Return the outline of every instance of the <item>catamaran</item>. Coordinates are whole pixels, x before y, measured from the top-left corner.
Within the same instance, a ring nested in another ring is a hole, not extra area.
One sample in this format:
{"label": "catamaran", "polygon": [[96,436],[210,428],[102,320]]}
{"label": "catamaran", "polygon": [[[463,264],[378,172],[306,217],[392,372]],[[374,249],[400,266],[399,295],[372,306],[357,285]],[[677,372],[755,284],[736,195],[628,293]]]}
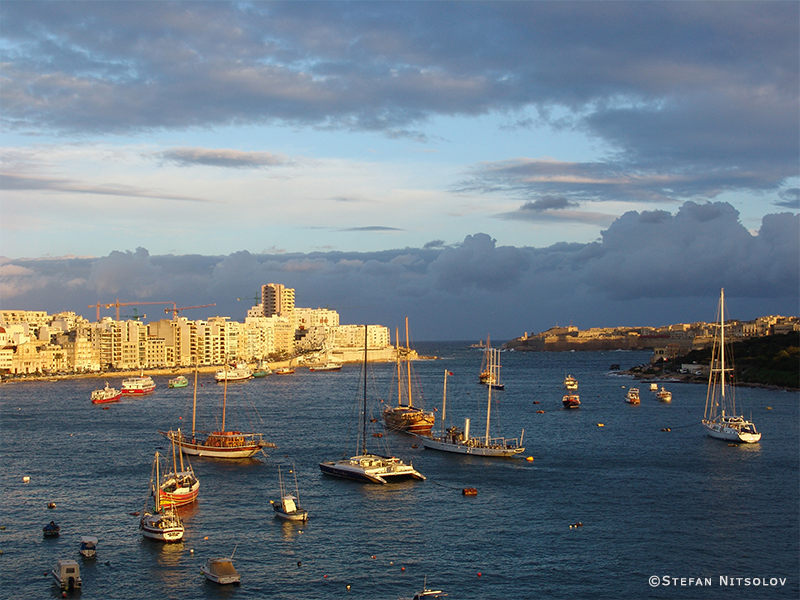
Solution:
{"label": "catamaran", "polygon": [[362,409],[359,420],[360,430],[357,440],[361,453],[354,456],[336,461],[325,461],[318,464],[323,474],[360,481],[380,484],[384,484],[399,479],[411,478],[424,480],[425,476],[413,468],[412,464],[406,464],[399,457],[378,455],[368,452],[366,443],[367,433],[367,355],[368,347],[367,326],[365,326],[365,336],[363,378],[363,396]]}
{"label": "catamaran", "polygon": [[[445,428],[447,400],[447,378],[451,373],[445,369],[444,376],[441,427],[441,434],[437,437],[430,437],[418,436],[425,448],[454,453],[491,457],[510,457],[522,453],[525,449],[522,445],[524,434],[524,428],[519,439],[494,438],[490,437],[490,426],[492,395],[492,386],[488,385],[488,398],[485,437],[470,437],[470,419],[465,419],[465,426],[463,430],[456,427]],[[491,367],[493,352],[489,353],[488,363]]]}
{"label": "catamaran", "polygon": [[714,438],[730,442],[753,443],[759,442],[762,435],[751,421],[740,415],[736,415],[736,409],[733,360],[731,349],[726,347],[724,311],[724,287],[720,294],[718,309],[719,324],[717,332],[714,337],[705,410],[702,422],[708,435]]}

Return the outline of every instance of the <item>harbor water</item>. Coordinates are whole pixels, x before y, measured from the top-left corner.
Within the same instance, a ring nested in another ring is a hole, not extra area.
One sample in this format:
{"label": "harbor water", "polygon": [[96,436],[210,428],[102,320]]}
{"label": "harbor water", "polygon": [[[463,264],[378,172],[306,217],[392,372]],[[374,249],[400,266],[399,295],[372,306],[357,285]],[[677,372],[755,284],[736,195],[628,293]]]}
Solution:
{"label": "harbor water", "polygon": [[[420,470],[428,480],[371,485],[328,477],[319,472],[318,463],[356,454],[361,365],[346,365],[340,372],[297,372],[227,385],[226,428],[259,431],[278,446],[251,460],[230,462],[193,457],[192,465],[201,482],[199,501],[179,510],[186,527],[185,540],[173,545],[142,538],[137,515],[145,505],[155,451],[171,458],[172,450],[158,430],[192,428],[192,386],[168,390],[166,377],[156,377],[156,393],[107,405],[91,405],[89,396],[105,379],[82,379],[1,385],[0,589],[7,598],[61,598],[49,572],[61,557],[78,560],[83,580],[82,599],[398,599],[427,587],[446,591],[449,599],[795,599],[800,597],[799,393],[752,388],[739,389],[740,408],[764,434],[760,444],[732,445],[706,437],[700,424],[706,395],[705,385],[663,382],[673,394],[672,403],[660,403],[645,384],[610,371],[612,363],[625,369],[650,360],[646,352],[501,353],[503,391],[493,391],[492,436],[519,437],[524,428],[525,453],[514,459],[478,458],[426,450],[412,436],[390,432],[366,438],[369,450],[394,453]],[[448,370],[447,422],[460,427],[470,418],[472,436],[484,435],[488,394],[477,381],[483,354],[461,342],[416,344],[419,353],[440,358],[413,363],[428,408],[441,413],[443,375]],[[197,429],[220,429],[223,388],[206,373],[197,389]],[[270,501],[279,497],[278,465],[291,488],[297,475],[300,505],[311,513],[308,523],[287,523],[274,518]],[[395,365],[375,364],[368,371],[371,416],[380,424],[380,402],[396,403]],[[208,558],[233,554],[242,579],[241,586],[222,586],[206,581],[199,569]],[[581,408],[561,409],[565,374],[578,378]],[[98,537],[97,559],[83,559],[78,552],[81,535]],[[633,407],[622,400],[631,385],[641,388],[641,404]],[[43,538],[41,528],[52,520],[62,527],[59,538]],[[463,488],[476,488],[476,496],[463,496]],[[108,384],[119,389],[121,381],[108,376]]]}

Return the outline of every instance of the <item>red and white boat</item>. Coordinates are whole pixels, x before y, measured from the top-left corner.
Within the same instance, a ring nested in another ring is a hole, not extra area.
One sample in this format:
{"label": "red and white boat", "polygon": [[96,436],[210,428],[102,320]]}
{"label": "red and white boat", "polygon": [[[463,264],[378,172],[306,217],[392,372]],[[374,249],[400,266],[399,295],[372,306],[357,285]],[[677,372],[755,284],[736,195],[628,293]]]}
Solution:
{"label": "red and white boat", "polygon": [[[183,453],[176,449],[176,442],[180,445],[180,430],[178,430],[179,436],[172,437],[173,463],[172,471],[164,476],[160,483],[162,503],[169,504],[178,507],[190,504],[198,498],[200,483],[193,470],[191,464],[184,465],[184,458]],[[178,460],[176,454],[180,456],[180,470],[178,470]]]}
{"label": "red and white boat", "polygon": [[562,403],[563,403],[563,407],[567,409],[571,409],[580,408],[580,402],[578,394],[568,394],[563,396]]}
{"label": "red and white boat", "polygon": [[123,380],[121,394],[124,395],[146,395],[152,393],[155,389],[156,385],[151,377],[142,375],[133,377]]}
{"label": "red and white boat", "polygon": [[119,402],[122,392],[114,388],[110,387],[106,383],[104,388],[94,390],[91,395],[91,402],[96,404],[101,403]]}

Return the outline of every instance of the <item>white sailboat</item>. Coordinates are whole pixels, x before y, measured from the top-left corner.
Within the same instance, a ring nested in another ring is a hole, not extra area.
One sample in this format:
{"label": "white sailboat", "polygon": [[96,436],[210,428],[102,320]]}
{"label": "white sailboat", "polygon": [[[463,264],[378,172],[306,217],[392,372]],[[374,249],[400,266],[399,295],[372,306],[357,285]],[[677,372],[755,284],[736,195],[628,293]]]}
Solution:
{"label": "white sailboat", "polygon": [[721,291],[718,309],[719,325],[713,343],[706,403],[702,422],[708,435],[714,438],[730,442],[755,443],[760,441],[762,434],[757,432],[754,424],[740,415],[736,415],[736,409],[733,362],[731,350],[726,347],[724,309],[724,287]]}
{"label": "white sailboat", "polygon": [[367,353],[368,347],[367,326],[365,328],[363,399],[360,420],[361,429],[358,438],[361,453],[346,459],[335,461],[325,461],[318,464],[323,474],[365,482],[383,484],[399,479],[411,478],[424,480],[425,476],[414,469],[413,465],[404,463],[400,458],[392,456],[382,456],[368,452],[366,444],[367,424]]}
{"label": "white sailboat", "polygon": [[156,451],[151,475],[150,492],[154,505],[152,511],[144,510],[140,522],[140,528],[144,536],[155,540],[167,542],[176,542],[182,540],[185,531],[182,521],[175,511],[173,505],[162,502],[160,484],[160,455]]}
{"label": "white sailboat", "polygon": [[226,430],[227,389],[228,378],[223,378],[223,396],[221,430],[208,432],[196,430],[197,365],[195,369],[192,426],[192,433],[190,438],[178,431],[158,432],[169,439],[178,443],[182,453],[189,455],[211,458],[236,459],[250,458],[266,447],[276,447],[273,443],[263,441],[263,433],[255,433]]}
{"label": "white sailboat", "polygon": [[293,465],[292,471],[294,475],[295,483],[295,494],[287,493],[285,489],[280,465],[278,466],[279,474],[280,498],[279,502],[271,501],[275,512],[275,516],[286,520],[297,521],[308,521],[308,511],[299,506],[299,491],[297,481],[296,470]]}
{"label": "white sailboat", "polygon": [[[454,427],[445,428],[447,391],[447,378],[450,373],[446,369],[444,375],[442,414],[442,431],[439,437],[430,437],[418,436],[425,448],[454,453],[490,457],[510,457],[522,453],[526,449],[521,445],[525,434],[523,429],[519,440],[500,437],[490,438],[490,426],[492,395],[492,386],[488,385],[488,398],[485,436],[472,438],[470,434],[470,420],[466,418],[464,430]],[[489,364],[492,360],[490,352]]]}

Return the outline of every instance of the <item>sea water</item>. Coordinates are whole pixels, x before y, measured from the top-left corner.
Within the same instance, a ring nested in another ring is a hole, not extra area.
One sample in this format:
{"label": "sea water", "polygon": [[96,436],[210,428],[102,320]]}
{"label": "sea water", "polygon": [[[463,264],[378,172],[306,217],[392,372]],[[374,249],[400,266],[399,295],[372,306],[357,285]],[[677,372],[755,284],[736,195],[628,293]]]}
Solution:
{"label": "sea water", "polygon": [[[361,394],[361,365],[347,365],[339,372],[298,372],[228,385],[226,427],[263,432],[278,447],[252,460],[237,462],[192,458],[192,465],[201,482],[198,502],[180,510],[187,530],[183,543],[163,544],[141,537],[136,514],[145,507],[155,451],[171,459],[171,449],[158,430],[192,427],[192,388],[167,389],[167,377],[156,377],[156,393],[108,405],[92,405],[88,397],[104,378],[2,385],[0,524],[0,595],[10,598],[60,598],[49,572],[61,557],[80,561],[84,600],[157,598],[388,599],[411,596],[424,585],[446,591],[451,599],[799,598],[798,462],[800,430],[797,393],[751,388],[740,390],[741,409],[764,434],[760,444],[732,446],[706,436],[701,426],[706,386],[667,381],[672,403],[657,402],[648,385],[609,371],[616,362],[624,369],[648,362],[650,352],[514,353],[501,353],[503,391],[492,392],[492,436],[524,437],[525,453],[514,459],[478,458],[426,450],[412,436],[389,432],[373,438],[382,406],[397,402],[394,364],[372,365],[368,371],[370,430],[367,449],[397,454],[428,477],[380,487],[321,475],[317,463],[356,454]],[[477,380],[483,354],[457,342],[416,344],[420,354],[440,357],[412,365],[427,409],[436,409],[439,429],[444,371],[448,370],[447,422],[460,427],[470,418],[472,435],[484,435],[488,392]],[[201,374],[197,397],[197,429],[220,429],[223,387]],[[288,523],[274,518],[270,501],[279,499],[278,465],[291,489],[297,476],[300,504],[311,512],[308,523]],[[199,568],[210,557],[232,555],[243,580],[238,588],[206,582]],[[568,373],[579,379],[580,410],[562,410],[563,378]],[[97,559],[82,559],[78,552],[81,535],[98,536]],[[632,406],[622,400],[629,386],[641,387],[642,405]],[[42,527],[53,519],[62,527],[59,538],[42,538]],[[461,494],[466,487],[478,489],[476,497]],[[118,388],[121,381],[109,376],[108,384]]]}

